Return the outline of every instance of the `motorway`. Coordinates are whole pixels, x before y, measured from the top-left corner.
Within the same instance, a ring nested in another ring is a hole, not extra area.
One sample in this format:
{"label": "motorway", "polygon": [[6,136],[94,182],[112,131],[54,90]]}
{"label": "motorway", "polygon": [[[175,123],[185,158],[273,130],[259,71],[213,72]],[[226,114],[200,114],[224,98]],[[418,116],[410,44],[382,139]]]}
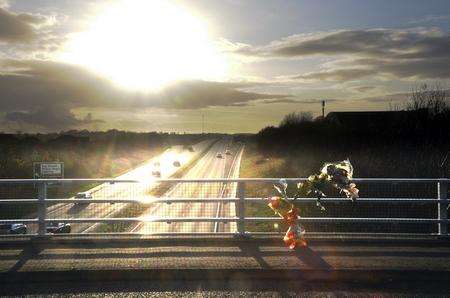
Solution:
{"label": "motorway", "polygon": [[[138,183],[119,183],[113,184],[105,183],[88,190],[94,199],[125,199],[130,198],[143,197],[156,185],[155,179],[152,175],[152,170],[159,170],[161,173],[161,178],[167,178],[173,175],[183,167],[187,165],[196,158],[214,142],[214,140],[208,140],[199,143],[193,146],[194,151],[191,152],[182,146],[173,146],[161,154],[147,161],[138,167],[116,178],[126,180],[138,180],[143,181]],[[112,216],[127,206],[127,203],[106,204],[104,203],[99,204],[89,203],[84,204],[64,203],[60,203],[51,206],[47,208],[47,219],[66,218],[103,218]],[[72,224],[72,233],[81,233],[93,231],[97,225],[88,223],[86,224]],[[173,165],[174,161],[180,161],[180,168]],[[154,165],[159,162],[159,166]]]}
{"label": "motorway", "polygon": [[[206,178],[237,178],[239,175],[239,170],[242,153],[242,147],[232,143],[231,139],[222,139],[213,145],[209,151],[182,177],[187,179]],[[142,218],[161,217],[204,217],[235,216],[235,208],[234,203],[175,203],[171,204],[156,204],[152,206],[141,216]],[[217,224],[210,222],[178,223],[162,223],[142,222],[131,228],[131,232],[146,234],[153,233],[208,233],[222,231],[235,231],[235,224]],[[173,186],[163,197],[172,197],[213,198],[234,196],[236,189],[236,183],[180,183]],[[224,154],[228,150],[231,154]],[[221,153],[221,157],[217,156]]]}
{"label": "motorway", "polygon": [[[217,141],[211,140],[194,145],[194,153],[181,146],[174,146],[162,154],[151,159],[140,166],[116,178],[118,179],[139,180],[139,183],[117,183],[113,184],[105,183],[88,190],[94,199],[134,199],[139,198],[145,201],[151,201],[150,191],[158,185],[151,172],[158,169],[161,173],[161,178],[167,178],[172,176],[182,167],[186,166],[195,159],[199,158],[193,165],[189,166],[187,171],[182,178],[192,179],[201,178],[238,178],[242,147],[234,144],[230,138],[225,138]],[[143,212],[141,218],[164,217],[204,217],[235,216],[235,208],[234,203],[176,203],[172,204],[150,203],[148,209]],[[94,218],[103,218],[123,216],[119,213],[131,203],[88,203],[84,204],[62,203],[47,207],[47,218],[51,219]],[[235,223],[224,224],[207,222],[195,223],[164,223],[140,222],[129,227],[127,231],[142,234],[174,232],[178,233],[193,232],[230,232],[235,231]],[[163,196],[168,197],[200,198],[209,197],[235,197],[236,183],[225,184],[221,183],[179,183],[171,187]],[[86,233],[99,232],[100,223],[71,223],[72,233]],[[172,163],[176,160],[181,163],[181,167],[175,167]],[[224,154],[228,149],[231,154]],[[218,154],[222,154],[222,158],[218,158]],[[159,166],[154,165],[159,162]]]}

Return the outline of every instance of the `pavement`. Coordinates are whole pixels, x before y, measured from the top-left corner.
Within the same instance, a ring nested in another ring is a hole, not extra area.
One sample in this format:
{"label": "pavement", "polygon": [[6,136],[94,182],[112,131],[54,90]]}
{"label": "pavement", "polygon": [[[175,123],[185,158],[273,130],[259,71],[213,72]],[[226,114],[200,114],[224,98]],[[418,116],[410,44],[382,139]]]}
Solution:
{"label": "pavement", "polygon": [[429,239],[389,240],[339,240],[321,239],[311,240],[308,247],[292,251],[283,246],[280,238],[262,238],[240,239],[233,237],[162,238],[158,237],[151,238],[124,237],[112,239],[104,238],[62,238],[56,237],[46,241],[30,240],[18,240],[2,241],[0,248],[0,281],[20,279],[26,275],[28,279],[47,280],[51,275],[55,280],[68,278],[72,276],[93,279],[99,278],[108,280],[118,277],[122,279],[137,277],[147,279],[165,278],[169,276],[176,279],[222,279],[237,276],[241,278],[254,278],[289,279],[293,277],[308,280],[362,279],[366,281],[374,279],[402,279],[419,276],[423,279],[436,278],[450,280],[450,240]]}

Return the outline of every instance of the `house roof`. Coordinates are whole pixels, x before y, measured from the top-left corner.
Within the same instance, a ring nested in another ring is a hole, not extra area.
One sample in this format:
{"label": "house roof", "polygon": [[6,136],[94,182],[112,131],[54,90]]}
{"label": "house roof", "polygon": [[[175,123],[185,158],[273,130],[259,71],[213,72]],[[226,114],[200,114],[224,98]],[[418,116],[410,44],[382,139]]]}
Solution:
{"label": "house roof", "polygon": [[327,114],[325,120],[337,125],[348,126],[358,128],[383,128],[400,124],[410,119],[420,117],[424,117],[428,114],[426,110],[421,110],[417,111],[372,111],[350,112],[331,112]]}

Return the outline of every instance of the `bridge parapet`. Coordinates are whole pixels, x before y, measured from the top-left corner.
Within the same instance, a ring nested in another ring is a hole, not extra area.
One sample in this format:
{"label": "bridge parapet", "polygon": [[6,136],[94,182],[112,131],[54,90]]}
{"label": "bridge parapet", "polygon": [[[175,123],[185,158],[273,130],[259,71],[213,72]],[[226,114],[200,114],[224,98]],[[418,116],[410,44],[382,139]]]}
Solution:
{"label": "bridge parapet", "polygon": [[[85,234],[140,234],[180,236],[201,235],[238,235],[242,236],[282,234],[285,230],[283,224],[266,205],[266,198],[274,194],[272,184],[278,182],[280,178],[224,179],[151,179],[145,180],[93,179],[0,179],[0,222],[3,226],[1,237],[19,237],[24,230],[19,228],[26,225],[26,234],[32,236],[53,236],[70,231],[70,236]],[[450,179],[355,178],[361,197],[354,203],[336,193],[322,200],[327,210],[321,211],[315,207],[315,198],[298,198],[294,200],[300,209],[300,221],[308,233],[337,235],[358,233],[367,235],[374,234],[404,234],[448,236],[448,186]],[[307,178],[286,178],[288,182],[293,185]],[[84,190],[85,197],[76,194],[80,190]]]}

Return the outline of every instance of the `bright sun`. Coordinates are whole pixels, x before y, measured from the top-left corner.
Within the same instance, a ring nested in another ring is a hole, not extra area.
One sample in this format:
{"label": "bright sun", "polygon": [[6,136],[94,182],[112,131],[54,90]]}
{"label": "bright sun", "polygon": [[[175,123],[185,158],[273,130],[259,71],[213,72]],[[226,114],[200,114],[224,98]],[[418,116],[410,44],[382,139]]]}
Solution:
{"label": "bright sun", "polygon": [[163,87],[167,84],[176,80],[191,79],[218,80],[224,79],[227,71],[227,63],[210,37],[205,24],[184,9],[166,0],[123,0],[117,4],[106,8],[89,27],[88,31],[77,34],[69,41],[60,57],[61,60],[71,63],[83,65],[99,73],[108,77],[120,86],[141,91],[152,91]]}

